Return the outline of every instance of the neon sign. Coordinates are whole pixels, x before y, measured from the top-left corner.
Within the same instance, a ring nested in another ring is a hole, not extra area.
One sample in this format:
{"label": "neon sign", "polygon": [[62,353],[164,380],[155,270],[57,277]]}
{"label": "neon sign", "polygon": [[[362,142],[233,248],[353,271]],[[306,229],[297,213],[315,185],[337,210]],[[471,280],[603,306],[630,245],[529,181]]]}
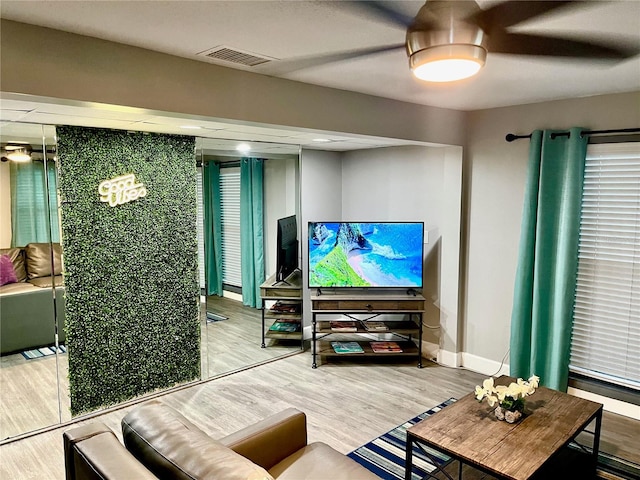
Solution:
{"label": "neon sign", "polygon": [[136,183],[135,174],[127,174],[103,181],[99,184],[98,191],[100,195],[100,201],[107,203],[112,207],[130,202],[147,195],[146,186],[142,183]]}

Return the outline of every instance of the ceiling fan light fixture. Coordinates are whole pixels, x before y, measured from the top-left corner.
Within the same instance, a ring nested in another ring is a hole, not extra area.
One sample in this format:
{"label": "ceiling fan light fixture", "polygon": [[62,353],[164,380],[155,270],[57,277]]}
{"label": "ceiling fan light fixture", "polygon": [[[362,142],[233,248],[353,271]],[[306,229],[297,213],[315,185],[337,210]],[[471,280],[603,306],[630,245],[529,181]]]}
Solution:
{"label": "ceiling fan light fixture", "polygon": [[21,149],[16,149],[7,154],[6,157],[8,159],[15,162],[27,162],[31,160],[31,156],[26,149],[19,148]]}
{"label": "ceiling fan light fixture", "polygon": [[410,66],[413,73],[418,79],[431,82],[450,82],[467,78],[477,74],[484,65],[487,53],[485,49],[477,45],[465,44],[447,44],[424,49],[413,53],[410,58]]}

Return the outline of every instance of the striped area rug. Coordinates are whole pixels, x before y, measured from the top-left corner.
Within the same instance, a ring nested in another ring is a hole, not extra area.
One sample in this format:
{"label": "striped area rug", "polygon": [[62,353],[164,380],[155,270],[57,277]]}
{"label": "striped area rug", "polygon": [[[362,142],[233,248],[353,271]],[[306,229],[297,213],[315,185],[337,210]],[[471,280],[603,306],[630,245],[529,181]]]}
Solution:
{"label": "striped area rug", "polygon": [[[53,346],[39,348],[25,351],[21,352],[23,357],[28,360],[50,356],[56,354],[56,349],[55,345],[51,345]],[[66,353],[66,347],[63,345],[59,345],[58,349],[58,353]]]}
{"label": "striped area rug", "polygon": [[[404,480],[405,464],[406,432],[408,428],[456,401],[454,397],[402,424],[381,436],[349,453],[348,456],[384,480]],[[412,480],[419,480],[425,477],[428,472],[432,472],[436,467],[428,457],[419,449],[414,447],[413,454],[413,465]],[[451,459],[443,454],[434,450],[427,449],[432,456],[438,460],[438,466],[444,465]]]}
{"label": "striped area rug", "polygon": [[[348,456],[384,480],[404,480],[406,452],[406,432],[408,428],[456,401],[455,397],[450,399],[404,423],[348,454]],[[628,461],[601,451],[599,453],[597,478],[611,480],[640,480],[640,465]],[[425,478],[427,473],[432,472],[436,467],[428,457],[420,450],[414,447],[412,480],[419,480]],[[452,460],[445,455],[432,449],[426,449],[436,459],[439,467]],[[570,446],[578,451],[580,448],[573,442]]]}

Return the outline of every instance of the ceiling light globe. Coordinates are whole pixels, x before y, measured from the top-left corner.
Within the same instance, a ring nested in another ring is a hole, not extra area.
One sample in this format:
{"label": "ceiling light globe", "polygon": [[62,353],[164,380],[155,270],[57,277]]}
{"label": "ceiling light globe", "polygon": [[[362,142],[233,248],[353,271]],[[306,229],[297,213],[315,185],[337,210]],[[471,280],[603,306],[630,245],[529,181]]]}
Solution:
{"label": "ceiling light globe", "polygon": [[31,155],[24,150],[17,150],[7,154],[7,158],[12,161],[15,162],[29,162],[31,159]]}
{"label": "ceiling light globe", "polygon": [[432,82],[450,82],[470,77],[478,73],[485,63],[486,57],[486,50],[476,45],[445,45],[433,47],[416,52],[410,58],[410,64],[413,74],[421,80]]}

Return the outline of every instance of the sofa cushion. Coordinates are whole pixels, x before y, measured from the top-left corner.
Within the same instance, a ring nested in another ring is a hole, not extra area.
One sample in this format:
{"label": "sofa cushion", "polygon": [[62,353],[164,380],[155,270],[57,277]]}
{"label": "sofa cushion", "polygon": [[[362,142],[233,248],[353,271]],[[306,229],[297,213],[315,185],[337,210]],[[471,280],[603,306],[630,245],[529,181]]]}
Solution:
{"label": "sofa cushion", "polygon": [[17,278],[13,263],[8,255],[4,254],[5,255],[0,255],[0,286],[13,283],[17,283]]}
{"label": "sofa cushion", "polygon": [[11,260],[13,264],[17,279],[17,282],[23,282],[27,280],[27,274],[25,268],[24,254],[22,248],[9,248],[5,249],[0,249],[0,255],[7,255]]}
{"label": "sofa cushion", "polygon": [[[27,293],[38,292],[43,289],[39,288],[28,282],[17,282],[0,286],[0,296],[4,297],[11,294],[22,294]],[[4,314],[2,317],[4,318]]]}
{"label": "sofa cushion", "polygon": [[[43,277],[52,275],[51,261],[51,247],[49,243],[29,243],[25,248],[25,255],[28,279]],[[53,275],[60,275],[62,272],[62,250],[60,244],[54,242],[53,247]]]}
{"label": "sofa cushion", "polygon": [[152,401],[140,405],[125,416],[122,421],[122,427],[125,446],[135,457],[157,476],[162,479],[241,480],[273,480],[272,476],[264,469],[210,437],[175,410],[157,401]]}
{"label": "sofa cushion", "polygon": [[[333,480],[379,480],[379,477],[363,467],[355,461],[325,444],[320,442],[315,442],[304,447],[269,469],[269,473],[279,480],[297,480],[301,479],[312,480],[325,480],[329,478]],[[331,473],[328,475],[329,468]]]}

